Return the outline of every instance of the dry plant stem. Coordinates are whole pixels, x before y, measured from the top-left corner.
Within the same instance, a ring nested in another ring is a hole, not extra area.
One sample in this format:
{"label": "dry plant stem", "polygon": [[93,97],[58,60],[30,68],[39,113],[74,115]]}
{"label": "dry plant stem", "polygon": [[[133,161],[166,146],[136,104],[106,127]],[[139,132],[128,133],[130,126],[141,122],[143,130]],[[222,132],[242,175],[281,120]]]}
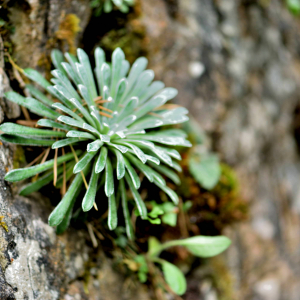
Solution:
{"label": "dry plant stem", "polygon": [[[46,160],[48,156],[50,151],[50,147],[48,148],[47,149],[41,162],[39,163],[42,164],[46,161]],[[37,179],[39,175],[40,174],[36,174],[36,177],[35,175],[34,180],[38,180]]]}
{"label": "dry plant stem", "polygon": [[56,148],[55,151],[54,161],[53,172],[54,172],[53,185],[56,186],[57,178],[57,160],[58,152],[58,148]]}
{"label": "dry plant stem", "polygon": [[[70,147],[75,158],[76,162],[77,164],[78,162],[79,161],[75,151],[72,145],[70,145]],[[81,174],[85,185],[86,189],[88,189],[88,185],[85,177],[82,171],[81,170]]]}
{"label": "dry plant stem", "polygon": [[112,116],[108,114],[103,112],[99,112],[99,114],[105,116],[109,118],[114,118]]}
{"label": "dry plant stem", "polygon": [[95,227],[91,225],[93,229],[93,230],[96,234],[100,240],[104,240],[105,239],[103,235],[102,236],[101,232],[98,231]]}
{"label": "dry plant stem", "polygon": [[[16,123],[22,125],[24,125],[30,127],[37,127],[37,121],[31,120],[17,120]],[[28,114],[28,111],[27,112]]]}
{"label": "dry plant stem", "polygon": [[98,107],[103,110],[108,111],[108,112],[113,113],[113,111],[100,105]]}
{"label": "dry plant stem", "polygon": [[[18,66],[12,59],[9,53],[7,53],[7,52],[3,54],[7,56],[10,63],[13,67],[13,72],[15,77],[19,83],[22,88],[25,89],[24,92],[27,97],[31,95],[26,91],[25,86],[26,86],[20,74],[20,73],[22,74],[24,73],[23,69]],[[26,108],[22,106],[21,105],[21,109],[25,117],[25,119],[30,121],[31,120],[28,112],[27,108]]]}
{"label": "dry plant stem", "polygon": [[98,247],[98,243],[96,237],[95,237],[92,225],[89,223],[85,224],[87,225],[88,230],[92,243],[94,248],[97,248]]}
{"label": "dry plant stem", "polygon": [[32,161],[27,165],[26,166],[25,168],[29,167],[36,163],[37,162],[42,158],[46,151],[45,149],[43,152]]}
{"label": "dry plant stem", "polygon": [[181,197],[179,199],[179,207],[178,222],[181,234],[181,236],[186,238],[189,237],[188,226],[188,221],[187,221],[185,212],[183,210],[183,205]]}
{"label": "dry plant stem", "polygon": [[[65,195],[66,191],[66,162],[64,162],[63,165],[63,179],[62,192],[61,190],[62,195]],[[65,155],[65,151],[63,147],[62,149],[62,153],[63,157]]]}

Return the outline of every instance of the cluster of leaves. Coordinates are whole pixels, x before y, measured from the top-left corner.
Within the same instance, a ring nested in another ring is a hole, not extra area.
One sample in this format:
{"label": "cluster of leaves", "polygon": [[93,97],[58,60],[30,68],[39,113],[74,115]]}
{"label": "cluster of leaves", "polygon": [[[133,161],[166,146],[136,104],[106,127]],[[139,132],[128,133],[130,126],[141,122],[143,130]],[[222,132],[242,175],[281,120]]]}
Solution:
{"label": "cluster of leaves", "polygon": [[96,16],[102,15],[101,14],[103,10],[105,13],[109,13],[113,10],[114,6],[119,9],[122,13],[128,13],[129,11],[129,7],[134,5],[135,4],[135,0],[92,0],[90,4],[90,5],[94,10],[95,17]]}
{"label": "cluster of leaves", "polygon": [[185,276],[179,268],[173,264],[163,259],[159,258],[161,252],[171,247],[178,246],[185,247],[189,252],[195,256],[205,258],[216,256],[228,248],[231,243],[227,237],[223,236],[212,237],[210,236],[196,236],[194,237],[171,241],[162,244],[155,238],[150,236],[148,243],[148,252],[144,255],[137,255],[134,259],[138,266],[137,270],[139,279],[142,282],[146,282],[149,271],[148,263],[156,263],[161,266],[165,279],[171,290],[178,295],[183,295],[186,291],[187,286]]}
{"label": "cluster of leaves", "polygon": [[[32,85],[27,85],[27,89],[35,98],[22,96],[13,91],[5,93],[8,99],[25,107],[42,118],[36,124],[44,129],[34,128],[6,122],[0,126],[2,133],[1,140],[22,145],[45,146],[55,148],[55,157],[38,165],[22,169],[11,170],[4,178],[9,181],[16,182],[43,173],[39,179],[23,187],[20,193],[25,196],[54,180],[54,185],[60,187],[65,184],[66,194],[51,214],[48,221],[51,226],[58,226],[58,232],[64,231],[69,224],[75,200],[85,184],[87,189],[82,202],[82,211],[89,211],[94,205],[96,209],[97,192],[103,185],[108,201],[108,227],[112,230],[116,228],[118,223],[117,211],[119,202],[122,207],[128,236],[132,239],[133,233],[127,201],[126,184],[131,191],[139,214],[143,220],[148,218],[146,206],[138,192],[141,183],[136,169],[166,193],[174,203],[178,205],[178,195],[168,187],[162,174],[174,180],[177,175],[172,169],[180,171],[180,165],[174,160],[181,160],[181,155],[172,147],[177,146],[191,147],[183,131],[177,129],[153,130],[161,126],[181,123],[188,120],[186,108],[169,105],[165,103],[177,95],[177,90],[173,88],[164,88],[162,81],[154,81],[154,71],[146,69],[147,59],[143,57],[138,58],[131,68],[121,49],[117,48],[113,53],[111,65],[106,62],[104,51],[99,47],[95,51],[95,66],[96,83],[88,56],[82,49],[77,49],[78,58],[68,53],[64,54],[68,62],[64,62],[63,54],[57,50],[52,52],[52,59],[56,69],[52,71],[52,84],[33,69],[25,69],[24,74],[50,93],[51,97],[47,96]],[[58,157],[58,151],[62,147],[62,155]],[[89,175],[89,185],[85,178]],[[66,189],[67,182],[70,186]]]}

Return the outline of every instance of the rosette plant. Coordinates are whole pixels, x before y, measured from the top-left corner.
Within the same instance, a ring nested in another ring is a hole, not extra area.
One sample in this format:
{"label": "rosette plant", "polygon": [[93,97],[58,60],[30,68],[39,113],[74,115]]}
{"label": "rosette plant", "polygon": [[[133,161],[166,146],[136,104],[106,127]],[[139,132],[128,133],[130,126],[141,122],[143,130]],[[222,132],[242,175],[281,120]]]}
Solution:
{"label": "rosette plant", "polygon": [[[108,227],[112,230],[117,227],[118,202],[122,207],[127,233],[131,239],[133,235],[127,199],[126,184],[131,192],[141,219],[147,219],[147,209],[138,191],[140,184],[139,172],[144,174],[146,178],[166,193],[174,203],[178,203],[178,195],[167,186],[164,175],[179,185],[179,179],[175,171],[180,171],[180,167],[176,160],[180,160],[181,156],[174,146],[191,146],[184,132],[178,129],[157,130],[162,126],[181,123],[188,120],[186,108],[165,103],[177,95],[177,89],[166,87],[162,81],[153,81],[155,72],[146,69],[147,59],[143,57],[138,58],[131,67],[122,50],[118,48],[113,52],[111,64],[106,62],[104,51],[98,47],[95,51],[95,68],[93,74],[88,55],[81,49],[77,49],[77,57],[67,53],[65,54],[66,62],[62,53],[55,49],[50,56],[56,69],[51,72],[53,76],[50,83],[39,73],[32,69],[25,69],[24,74],[48,92],[48,96],[32,85],[27,85],[27,89],[33,97],[24,97],[14,91],[6,92],[6,98],[21,105],[42,118],[37,121],[35,128],[12,123],[5,123],[0,126],[2,141],[24,145],[48,147],[44,152],[49,153],[50,147],[55,151],[53,160],[46,160],[46,155],[39,164],[25,168],[12,170],[6,174],[5,179],[11,183],[35,176],[34,181],[21,188],[20,195],[27,195],[52,181],[58,187],[64,187],[64,195],[49,217],[49,225],[58,227],[58,232],[65,230],[69,224],[76,198],[82,189],[86,189],[82,204],[83,211],[89,211],[93,206],[97,209],[103,199],[97,199],[97,192],[103,185],[108,201]],[[35,177],[41,173],[40,177]],[[115,195],[120,196],[120,200]]]}

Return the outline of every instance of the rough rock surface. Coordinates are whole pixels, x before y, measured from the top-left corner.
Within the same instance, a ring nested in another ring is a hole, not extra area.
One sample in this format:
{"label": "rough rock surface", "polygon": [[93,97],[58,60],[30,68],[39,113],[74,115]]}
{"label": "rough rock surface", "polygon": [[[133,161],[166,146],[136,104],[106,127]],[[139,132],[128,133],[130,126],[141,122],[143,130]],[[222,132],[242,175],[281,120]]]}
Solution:
{"label": "rough rock surface", "polygon": [[[294,112],[299,102],[299,21],[290,14],[283,1],[250,1],[234,0],[218,1],[206,0],[150,1],[142,0],[143,20],[149,41],[149,55],[151,66],[155,71],[156,75],[170,86],[175,86],[179,91],[177,102],[189,108],[191,113],[211,136],[213,149],[219,152],[222,158],[237,170],[244,199],[250,201],[250,220],[228,231],[233,240],[233,245],[227,253],[227,263],[234,277],[235,299],[276,300],[299,300],[300,288],[300,162],[293,130],[294,122]],[[193,300],[202,299],[198,290],[198,297],[194,295]]]}

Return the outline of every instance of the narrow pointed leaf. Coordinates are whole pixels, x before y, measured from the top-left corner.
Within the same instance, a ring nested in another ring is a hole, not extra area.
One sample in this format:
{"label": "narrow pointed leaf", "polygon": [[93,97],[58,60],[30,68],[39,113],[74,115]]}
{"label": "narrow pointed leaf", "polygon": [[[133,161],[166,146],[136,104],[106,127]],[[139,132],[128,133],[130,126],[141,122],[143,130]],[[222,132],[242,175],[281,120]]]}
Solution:
{"label": "narrow pointed leaf", "polygon": [[51,85],[40,73],[33,69],[28,68],[24,70],[25,77],[26,76],[37,83],[44,88],[47,89],[47,87]]}
{"label": "narrow pointed leaf", "polygon": [[74,166],[73,173],[76,174],[82,171],[90,162],[96,154],[96,152],[87,152],[83,158]]}
{"label": "narrow pointed leaf", "polygon": [[89,139],[83,138],[67,138],[56,142],[52,144],[52,149],[54,149],[64,147],[68,145],[69,145],[82,141],[86,141]]}
{"label": "narrow pointed leaf", "polygon": [[98,158],[96,164],[96,168],[95,166],[96,173],[100,173],[105,168],[106,162],[108,151],[106,147],[102,147]]}
{"label": "narrow pointed leaf", "polygon": [[[14,182],[26,179],[44,171],[45,171],[53,167],[54,163],[54,159],[52,159],[45,162],[45,163],[30,167],[12,170],[5,175],[4,179],[11,182]],[[57,159],[57,165],[59,165],[62,163],[74,158],[73,153],[71,153],[61,156]],[[77,156],[78,155],[82,152],[78,150],[76,152]]]}
{"label": "narrow pointed leaf", "polygon": [[51,106],[54,102],[44,95],[44,93],[43,93],[32,85],[31,84],[27,84],[26,87],[29,91],[32,96],[39,100],[43,103],[49,106]]}
{"label": "narrow pointed leaf", "polygon": [[134,186],[134,185],[130,177],[127,173],[125,173],[125,177],[126,181],[128,184],[131,191],[136,204],[139,212],[142,219],[147,219],[147,209],[140,195]]}
{"label": "narrow pointed leaf", "polygon": [[127,171],[130,176],[131,179],[134,185],[135,189],[139,189],[141,183],[140,182],[139,176],[138,175],[132,166],[126,158],[124,156],[124,160],[126,168]]}
{"label": "narrow pointed leaf", "polygon": [[38,119],[37,125],[44,127],[48,127],[60,129],[67,131],[74,129],[70,126],[65,125],[60,123],[58,123],[52,120],[44,119],[40,119],[39,121]]}
{"label": "narrow pointed leaf", "polygon": [[128,207],[126,192],[124,181],[122,178],[120,181],[119,188],[121,192],[121,197],[123,212],[124,217],[125,221],[125,226],[127,235],[130,240],[134,240],[134,233],[132,224]]}
{"label": "narrow pointed leaf", "polygon": [[39,139],[29,138],[25,138],[18,136],[6,134],[1,134],[0,136],[0,140],[2,140],[2,141],[15,144],[33,146],[52,146],[52,145],[55,141],[56,140]]}
{"label": "narrow pointed leaf", "polygon": [[118,222],[117,209],[115,197],[114,193],[112,193],[110,197],[108,199],[108,226],[110,230],[114,230],[117,226]]}
{"label": "narrow pointed leaf", "polygon": [[98,182],[100,174],[95,172],[95,167],[96,163],[95,162],[92,170],[92,174],[90,179],[89,184],[88,190],[87,190],[82,202],[82,207],[83,211],[88,211],[92,208],[95,201],[96,194],[98,185]]}
{"label": "narrow pointed leaf", "polygon": [[113,171],[110,159],[107,156],[106,160],[105,171],[105,193],[107,197],[110,197],[114,192],[114,182]]}

